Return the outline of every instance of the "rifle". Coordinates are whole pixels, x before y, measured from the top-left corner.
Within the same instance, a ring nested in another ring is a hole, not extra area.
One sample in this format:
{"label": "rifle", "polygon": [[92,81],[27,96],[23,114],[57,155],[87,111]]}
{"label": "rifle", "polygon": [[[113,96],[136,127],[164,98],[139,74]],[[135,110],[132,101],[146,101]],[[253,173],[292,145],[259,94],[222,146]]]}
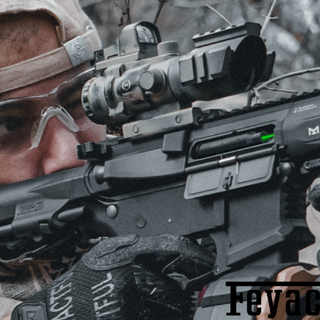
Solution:
{"label": "rifle", "polygon": [[[316,153],[319,147],[319,91],[293,96],[288,99],[250,106],[229,112],[218,109],[203,110],[189,107],[194,100],[208,100],[246,91],[262,80],[270,76],[275,54],[267,54],[263,42],[259,36],[260,26],[252,23],[195,36],[196,49],[187,55],[179,56],[174,43],[163,43],[159,51],[160,36],[156,28],[149,23],[143,22],[126,27],[115,46],[96,53],[95,64],[97,76],[86,84],[83,90],[83,105],[89,117],[99,123],[123,123],[123,136],[96,143],[89,142],[78,147],[78,158],[89,160],[85,166],[1,187],[0,211],[1,215],[0,237],[2,246],[10,250],[24,250],[52,243],[75,232],[87,238],[102,236],[112,237],[120,235],[136,234],[145,236],[167,234],[186,236],[212,248],[217,254],[214,270],[205,278],[210,286],[194,319],[222,318],[228,312],[227,289],[221,289],[221,279],[269,280],[287,266],[297,264],[299,250],[314,242],[305,222],[305,191],[320,171],[320,160]],[[188,286],[205,279],[189,280]]]}

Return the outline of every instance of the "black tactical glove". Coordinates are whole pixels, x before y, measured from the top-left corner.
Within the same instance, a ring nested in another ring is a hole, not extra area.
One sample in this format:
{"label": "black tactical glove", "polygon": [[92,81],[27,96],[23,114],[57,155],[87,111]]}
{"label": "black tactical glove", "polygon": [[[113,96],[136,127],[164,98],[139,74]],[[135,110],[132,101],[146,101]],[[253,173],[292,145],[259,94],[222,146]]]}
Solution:
{"label": "black tactical glove", "polygon": [[69,271],[32,297],[15,308],[11,316],[11,320],[57,320],[72,319],[76,320],[137,319],[159,320],[163,319],[192,319],[193,308],[191,294],[186,290],[182,290],[176,279],[192,279],[213,269],[215,258],[214,254],[199,245],[180,237],[165,235],[157,237],[140,237],[132,234],[132,236],[113,238],[102,241],[89,252]]}

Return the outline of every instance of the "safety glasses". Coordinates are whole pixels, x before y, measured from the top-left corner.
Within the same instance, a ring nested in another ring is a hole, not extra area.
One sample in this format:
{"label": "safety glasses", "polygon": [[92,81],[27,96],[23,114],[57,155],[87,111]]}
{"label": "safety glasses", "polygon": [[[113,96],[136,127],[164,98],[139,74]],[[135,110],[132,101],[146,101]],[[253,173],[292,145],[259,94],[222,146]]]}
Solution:
{"label": "safety glasses", "polygon": [[93,124],[86,116],[81,103],[81,92],[84,85],[88,80],[95,76],[93,68],[77,75],[69,80],[62,83],[47,94],[34,96],[23,97],[0,102],[0,156],[12,155],[36,148],[39,144],[47,123],[51,117],[56,116],[70,131],[75,132],[86,130]]}

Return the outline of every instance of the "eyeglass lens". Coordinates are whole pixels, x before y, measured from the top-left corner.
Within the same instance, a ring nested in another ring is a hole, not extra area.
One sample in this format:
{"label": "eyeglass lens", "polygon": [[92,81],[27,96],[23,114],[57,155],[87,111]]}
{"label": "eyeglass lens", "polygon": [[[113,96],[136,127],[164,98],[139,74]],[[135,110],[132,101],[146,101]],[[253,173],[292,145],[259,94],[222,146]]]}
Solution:
{"label": "eyeglass lens", "polygon": [[[78,75],[68,81],[64,82],[49,93],[45,95],[19,98],[6,101],[0,102],[0,156],[16,154],[30,149],[32,145],[32,140],[36,133],[34,132],[41,118],[45,116],[45,111],[50,107],[62,107],[72,118],[80,130],[85,130],[93,124],[86,116],[81,103],[81,90],[86,81],[93,77],[93,71],[89,70]],[[61,121],[65,124],[65,121]]]}

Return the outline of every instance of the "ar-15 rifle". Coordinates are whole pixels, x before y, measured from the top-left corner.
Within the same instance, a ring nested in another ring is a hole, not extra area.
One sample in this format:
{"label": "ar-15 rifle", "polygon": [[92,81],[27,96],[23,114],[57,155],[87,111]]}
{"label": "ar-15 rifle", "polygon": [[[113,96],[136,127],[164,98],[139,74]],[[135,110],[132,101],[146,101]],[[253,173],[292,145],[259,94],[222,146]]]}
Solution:
{"label": "ar-15 rifle", "polygon": [[[83,103],[89,117],[98,123],[125,122],[122,136],[99,143],[86,143],[78,148],[79,158],[90,160],[85,166],[6,186],[1,189],[0,213],[2,220],[0,231],[3,246],[11,250],[23,250],[49,243],[72,233],[79,233],[86,237],[113,236],[130,234],[149,235],[171,234],[187,236],[213,247],[217,255],[215,268],[208,278],[211,282],[226,274],[234,279],[263,280],[271,279],[288,264],[297,263],[298,250],[312,243],[313,239],[305,223],[305,191],[313,179],[319,174],[320,162],[317,153],[319,146],[319,91],[229,112],[216,109],[204,110],[189,107],[194,100],[209,100],[245,91],[253,87],[257,82],[270,76],[275,54],[268,55],[259,34],[260,26],[249,23],[241,27],[233,27],[213,33],[209,32],[194,38],[196,49],[184,56],[179,56],[175,43],[161,43],[157,29],[149,23],[142,22],[125,28],[116,45],[95,55],[97,76],[86,84],[83,91]],[[210,286],[195,319],[222,318],[230,309],[225,298],[228,294],[220,288],[216,280]]]}

